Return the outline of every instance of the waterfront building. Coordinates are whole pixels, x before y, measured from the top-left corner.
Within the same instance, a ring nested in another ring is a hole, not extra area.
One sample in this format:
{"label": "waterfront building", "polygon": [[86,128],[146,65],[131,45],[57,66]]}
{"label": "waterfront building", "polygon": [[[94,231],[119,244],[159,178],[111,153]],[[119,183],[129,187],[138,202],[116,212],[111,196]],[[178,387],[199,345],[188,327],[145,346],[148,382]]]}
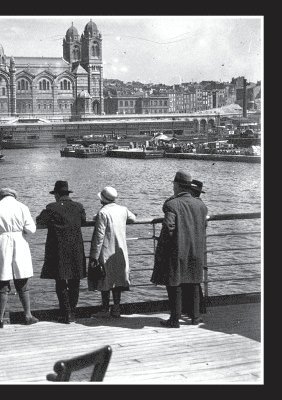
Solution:
{"label": "waterfront building", "polygon": [[169,112],[169,97],[166,95],[157,95],[141,93],[129,94],[123,94],[118,92],[114,95],[108,95],[104,100],[105,108],[105,114],[164,114]]}
{"label": "waterfront building", "polygon": [[12,57],[6,56],[2,45],[0,43],[0,116],[11,116],[18,115],[22,116],[35,115],[47,118],[51,116],[62,116],[68,119],[74,116],[93,114],[103,114],[104,110],[103,91],[102,40],[102,36],[94,22],[90,20],[86,25],[81,36],[73,25],[67,30],[63,42],[63,57]]}

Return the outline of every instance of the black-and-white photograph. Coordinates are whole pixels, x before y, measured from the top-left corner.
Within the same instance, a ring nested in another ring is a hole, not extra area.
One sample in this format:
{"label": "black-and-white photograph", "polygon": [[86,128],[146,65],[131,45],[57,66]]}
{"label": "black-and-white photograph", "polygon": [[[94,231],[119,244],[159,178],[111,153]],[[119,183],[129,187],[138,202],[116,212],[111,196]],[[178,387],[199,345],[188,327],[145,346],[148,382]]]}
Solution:
{"label": "black-and-white photograph", "polygon": [[264,123],[263,119],[264,17],[258,15],[7,15],[0,17],[0,378],[0,385],[70,385],[264,385],[263,208]]}

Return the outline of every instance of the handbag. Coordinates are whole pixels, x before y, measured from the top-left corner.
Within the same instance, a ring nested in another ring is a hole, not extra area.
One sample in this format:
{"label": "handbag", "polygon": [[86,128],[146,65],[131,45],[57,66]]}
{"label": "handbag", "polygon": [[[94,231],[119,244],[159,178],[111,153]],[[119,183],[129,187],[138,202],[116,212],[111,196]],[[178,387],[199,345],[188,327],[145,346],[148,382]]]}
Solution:
{"label": "handbag", "polygon": [[105,277],[105,270],[103,264],[102,264],[98,261],[90,261],[88,268],[88,279],[92,281],[96,281]]}

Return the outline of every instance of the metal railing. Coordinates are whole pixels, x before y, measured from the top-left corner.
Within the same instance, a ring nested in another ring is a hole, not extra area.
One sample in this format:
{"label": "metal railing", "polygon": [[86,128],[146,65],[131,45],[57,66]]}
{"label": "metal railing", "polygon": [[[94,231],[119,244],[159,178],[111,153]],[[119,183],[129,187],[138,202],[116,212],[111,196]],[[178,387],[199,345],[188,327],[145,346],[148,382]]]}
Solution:
{"label": "metal railing", "polygon": [[[244,266],[256,265],[260,265],[261,261],[260,258],[251,258],[251,260],[245,259],[242,261],[237,257],[231,261],[226,260],[228,253],[241,252],[256,251],[256,257],[261,250],[260,241],[260,237],[257,245],[252,244],[248,246],[244,245],[230,246],[222,246],[214,247],[214,244],[210,243],[208,239],[215,238],[226,238],[243,237],[244,242],[247,237],[262,235],[260,230],[245,230],[209,233],[210,224],[218,221],[243,220],[261,219],[261,212],[254,213],[222,214],[211,215],[207,217],[208,224],[207,228],[207,264],[204,269],[204,277],[203,281],[204,289],[204,295],[207,299],[209,295],[209,284],[219,282],[243,281],[254,280],[260,281],[261,276],[260,271],[256,273],[224,277],[222,273],[215,275],[212,270],[221,268],[228,272],[232,271],[232,267],[240,268],[242,272]],[[157,230],[160,229],[163,218],[156,218],[152,219],[142,219],[128,225],[129,231],[131,226],[144,225],[152,227],[152,234],[147,236],[139,235],[130,237],[130,234],[126,235],[128,244],[141,241],[152,241],[152,252],[150,249],[142,252],[137,251],[131,252],[129,248],[129,257],[134,258],[138,257],[140,262],[140,257],[145,257],[149,256],[153,259],[149,266],[145,267],[131,268],[131,288],[155,286],[151,283],[148,274],[144,274],[143,280],[139,283],[135,283],[135,274],[139,272],[148,272],[153,270],[153,263],[158,237]],[[223,258],[223,262],[219,263],[209,262],[208,257],[221,253],[225,253],[219,258]],[[96,221],[87,221],[83,227],[94,227]],[[84,239],[84,243],[89,245],[90,239]],[[44,245],[44,242],[38,243],[37,241],[36,245]],[[39,230],[44,227],[38,227]],[[130,265],[135,264],[132,261]]]}

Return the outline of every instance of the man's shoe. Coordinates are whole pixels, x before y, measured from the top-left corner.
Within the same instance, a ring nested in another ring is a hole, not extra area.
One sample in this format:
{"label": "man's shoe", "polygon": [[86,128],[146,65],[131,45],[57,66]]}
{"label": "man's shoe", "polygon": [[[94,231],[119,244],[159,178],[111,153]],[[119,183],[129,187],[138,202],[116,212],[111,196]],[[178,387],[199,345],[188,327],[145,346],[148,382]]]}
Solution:
{"label": "man's shoe", "polygon": [[170,328],[180,328],[180,325],[178,321],[174,321],[170,319],[166,320],[164,320],[160,321],[160,323],[163,327]]}
{"label": "man's shoe", "polygon": [[25,318],[25,325],[31,325],[36,323],[40,321],[36,318],[37,317],[32,316],[28,318]]}
{"label": "man's shoe", "polygon": [[121,317],[120,316],[120,309],[119,305],[113,305],[111,308],[111,312],[110,312],[112,317],[117,318]]}
{"label": "man's shoe", "polygon": [[0,320],[0,328],[4,328],[4,321],[2,320]]}
{"label": "man's shoe", "polygon": [[192,325],[198,325],[202,323],[203,323],[203,322],[202,318],[195,318],[193,319],[192,317]]}
{"label": "man's shoe", "polygon": [[58,316],[58,323],[69,324],[70,324],[70,321],[68,317],[64,316],[60,316],[59,318]]}

